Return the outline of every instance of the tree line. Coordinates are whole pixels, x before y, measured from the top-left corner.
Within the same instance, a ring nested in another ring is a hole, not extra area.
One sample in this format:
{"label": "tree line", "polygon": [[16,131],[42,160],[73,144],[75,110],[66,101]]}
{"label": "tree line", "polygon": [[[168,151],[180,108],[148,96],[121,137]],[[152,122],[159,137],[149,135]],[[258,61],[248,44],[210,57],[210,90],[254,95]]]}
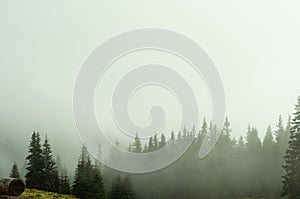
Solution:
{"label": "tree line", "polygon": [[[154,151],[170,144],[179,144],[188,139],[193,139],[193,143],[186,153],[170,166],[156,172],[143,174],[124,174],[104,166],[97,161],[93,163],[85,147],[83,147],[76,169],[74,182],[72,183],[67,175],[58,174],[57,169],[47,137],[41,147],[39,133],[33,132],[29,147],[28,164],[27,169],[26,180],[28,188],[35,188],[44,190],[71,193],[80,198],[109,198],[113,199],[132,198],[156,199],[181,198],[278,198],[284,197],[293,199],[300,198],[300,98],[299,96],[292,118],[291,115],[285,123],[280,115],[276,126],[273,130],[269,124],[266,128],[264,139],[259,139],[257,127],[249,125],[246,131],[246,136],[235,139],[232,135],[232,129],[229,119],[226,118],[223,127],[219,129],[212,123],[204,120],[199,131],[193,127],[190,131],[185,127],[182,132],[175,133],[172,131],[167,141],[165,134],[151,136],[147,142],[141,140],[137,133],[132,143],[129,144],[128,151],[136,153],[145,153]],[[197,156],[205,136],[220,133],[220,138],[213,150],[206,158],[199,160]],[[10,175],[18,175],[15,163]]]}
{"label": "tree line", "polygon": [[[166,141],[164,133],[160,135],[160,141],[156,134],[143,144],[137,133],[132,143],[129,144],[128,150],[137,153],[149,152],[160,149],[161,146],[172,144],[179,144],[190,138],[195,139],[188,151],[173,164],[166,168],[156,172],[136,175],[131,173],[131,177],[135,185],[135,190],[138,197],[146,199],[191,198],[278,198],[283,197],[293,199],[300,198],[300,98],[299,96],[293,116],[289,116],[288,120],[285,123],[280,115],[276,126],[273,130],[270,125],[267,126],[262,140],[258,137],[259,133],[256,127],[249,125],[246,131],[246,136],[242,136],[238,139],[232,137],[232,128],[229,119],[226,118],[223,126],[220,130],[213,123],[209,123],[204,119],[200,129],[197,132],[194,127],[189,131],[185,128],[176,134],[171,132],[170,139]],[[210,135],[220,133],[220,138],[213,150],[206,158],[199,160],[197,156],[199,150],[206,135]],[[109,182],[110,176],[115,175],[116,171],[107,168],[104,176]]]}
{"label": "tree line", "polygon": [[[25,178],[27,188],[36,189],[64,194],[71,194],[81,199],[135,199],[135,194],[131,183],[130,176],[121,174],[114,176],[114,181],[110,191],[105,192],[103,177],[101,171],[101,165],[97,160],[93,163],[85,146],[82,147],[81,154],[78,160],[75,172],[75,177],[72,183],[70,179],[70,176],[65,168],[61,168],[60,157],[55,162],[49,140],[46,136],[42,145],[40,135],[38,132],[33,132],[31,138],[29,146],[28,155],[26,158],[27,166],[26,168],[27,172]],[[20,176],[17,165],[14,163],[9,177],[16,178],[20,178]]]}

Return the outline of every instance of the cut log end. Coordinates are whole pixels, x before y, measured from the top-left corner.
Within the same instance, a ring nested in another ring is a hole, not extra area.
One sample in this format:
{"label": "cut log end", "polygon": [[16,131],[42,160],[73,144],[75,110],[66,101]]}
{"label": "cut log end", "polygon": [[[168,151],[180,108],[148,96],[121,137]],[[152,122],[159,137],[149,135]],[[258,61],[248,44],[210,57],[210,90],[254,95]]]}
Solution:
{"label": "cut log end", "polygon": [[25,184],[23,180],[14,178],[6,178],[8,179],[4,179],[0,180],[0,195],[1,195],[18,196],[22,194],[24,192],[25,188]]}

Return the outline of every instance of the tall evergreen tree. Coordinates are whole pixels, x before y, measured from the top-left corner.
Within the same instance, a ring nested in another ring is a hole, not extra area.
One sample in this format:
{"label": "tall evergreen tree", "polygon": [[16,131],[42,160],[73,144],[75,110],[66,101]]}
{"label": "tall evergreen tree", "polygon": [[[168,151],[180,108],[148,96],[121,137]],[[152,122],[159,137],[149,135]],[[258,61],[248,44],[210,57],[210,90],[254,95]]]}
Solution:
{"label": "tall evergreen tree", "polygon": [[208,126],[205,118],[204,118],[201,128],[198,134],[197,141],[198,139],[198,142],[202,143],[202,142],[204,138],[208,133]]}
{"label": "tall evergreen tree", "polygon": [[285,159],[285,165],[282,167],[284,168],[286,173],[283,177],[283,190],[282,195],[286,195],[288,198],[292,199],[299,198],[300,194],[300,97],[299,95],[298,100],[298,101],[295,107],[294,117],[292,121],[292,126],[290,130],[290,138],[286,152]]}
{"label": "tall evergreen tree", "polygon": [[267,129],[267,131],[263,141],[263,146],[265,150],[272,150],[274,146],[275,143],[274,142],[272,132],[272,130],[270,124]]}
{"label": "tall evergreen tree", "polygon": [[134,139],[133,148],[133,152],[137,153],[141,153],[142,151],[142,145],[139,137],[137,133],[136,134],[136,135]]}
{"label": "tall evergreen tree", "polygon": [[110,191],[109,199],[123,199],[123,186],[121,176],[118,174],[116,178],[114,180],[112,184],[111,193]]}
{"label": "tall evergreen tree", "polygon": [[227,159],[227,161],[229,157],[232,156],[233,152],[233,147],[234,149],[233,142],[231,139],[230,134],[232,131],[230,123],[228,117],[226,117],[225,120],[221,133],[220,138],[216,147],[216,148],[220,150],[222,154],[222,157]]}
{"label": "tall evergreen tree", "polygon": [[163,148],[166,144],[166,140],[164,135],[162,132],[161,137],[159,144],[159,148]]}
{"label": "tall evergreen tree", "polygon": [[59,155],[56,156],[56,162],[55,160],[56,164],[58,173],[60,176],[64,171],[64,169],[62,165],[61,159]]}
{"label": "tall evergreen tree", "polygon": [[258,132],[256,128],[252,127],[252,129],[249,124],[247,134],[247,138],[246,147],[247,151],[254,154],[256,152],[260,151],[261,147],[261,142],[258,136]]}
{"label": "tall evergreen tree", "polygon": [[95,164],[91,171],[90,181],[89,185],[90,184],[88,196],[89,199],[101,199],[105,198],[104,186],[103,179],[101,173],[101,168],[99,167]]}
{"label": "tall evergreen tree", "polygon": [[145,143],[143,151],[143,153],[147,153],[148,152],[148,148],[147,143]]}
{"label": "tall evergreen tree", "polygon": [[123,194],[122,198],[125,199],[135,199],[135,194],[133,190],[131,179],[129,175],[126,175],[123,180],[123,192],[122,190]]}
{"label": "tall evergreen tree", "polygon": [[171,144],[175,143],[175,138],[176,140],[174,131],[173,129],[171,133],[170,142]]}
{"label": "tall evergreen tree", "polygon": [[77,166],[75,172],[75,178],[73,183],[72,192],[73,194],[79,198],[86,199],[88,199],[87,194],[89,190],[88,177],[89,177],[88,173],[89,173],[88,169],[91,167],[89,158],[87,150],[85,146],[83,146],[81,152],[80,158],[78,161]]}
{"label": "tall evergreen tree", "polygon": [[183,134],[182,136],[184,141],[185,140],[188,138],[188,132],[186,126],[184,124]]}
{"label": "tall evergreen tree", "polygon": [[112,184],[111,193],[110,191],[109,199],[135,199],[135,195],[133,189],[130,176],[128,175],[125,176],[123,180],[120,175],[119,173],[116,178],[114,180]]}
{"label": "tall evergreen tree", "polygon": [[29,188],[38,189],[42,189],[43,187],[43,183],[44,163],[42,154],[42,150],[40,142],[40,136],[38,132],[33,132],[30,143],[29,148],[29,155],[25,158],[28,160],[27,173],[25,176],[26,180],[26,186]]}
{"label": "tall evergreen tree", "polygon": [[58,193],[65,194],[69,194],[71,193],[70,182],[70,177],[68,175],[67,169],[64,167],[61,172],[59,178],[59,186]]}
{"label": "tall evergreen tree", "polygon": [[53,157],[51,147],[48,139],[46,135],[45,140],[43,146],[42,153],[43,161],[44,161],[43,180],[43,185],[42,189],[46,191],[56,192],[58,191],[59,183],[59,177],[55,161]]}
{"label": "tall evergreen tree", "polygon": [[159,142],[158,141],[157,134],[155,134],[153,138],[153,143],[155,151],[156,150],[159,148]]}
{"label": "tall evergreen tree", "polygon": [[152,152],[155,151],[155,147],[153,142],[153,138],[151,136],[149,139],[148,148],[148,152]]}
{"label": "tall evergreen tree", "polygon": [[11,170],[10,177],[13,178],[20,178],[20,176],[16,162],[14,162],[14,163]]}
{"label": "tall evergreen tree", "polygon": [[104,188],[103,181],[101,173],[101,169],[96,165],[98,164],[92,165],[92,163],[90,157],[85,146],[83,146],[82,149],[81,155],[76,168],[75,173],[75,179],[73,183],[73,194],[77,197],[83,199],[92,199],[90,198],[96,199],[96,198],[100,199],[104,198]]}

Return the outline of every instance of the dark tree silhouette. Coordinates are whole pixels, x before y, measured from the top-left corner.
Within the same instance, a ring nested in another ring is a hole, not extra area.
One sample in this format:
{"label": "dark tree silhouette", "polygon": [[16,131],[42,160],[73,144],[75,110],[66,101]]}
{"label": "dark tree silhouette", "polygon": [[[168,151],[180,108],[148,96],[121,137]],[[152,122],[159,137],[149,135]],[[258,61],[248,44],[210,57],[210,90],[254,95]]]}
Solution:
{"label": "dark tree silhouette", "polygon": [[41,189],[43,188],[43,183],[44,163],[42,154],[42,150],[40,142],[40,136],[38,132],[33,132],[30,143],[29,148],[29,155],[25,158],[28,160],[27,173],[25,176],[26,178],[26,185],[28,188]]}
{"label": "dark tree silhouette", "polygon": [[44,164],[43,177],[43,185],[42,189],[46,191],[56,192],[58,191],[59,183],[59,177],[58,172],[55,161],[53,157],[51,147],[48,139],[46,135],[45,140],[43,146],[42,152],[42,156]]}
{"label": "dark tree silhouette", "polygon": [[14,163],[11,170],[10,177],[13,178],[20,178],[20,176],[17,165],[14,161]]}
{"label": "dark tree silhouette", "polygon": [[285,159],[285,165],[282,167],[284,168],[286,173],[283,177],[283,190],[282,194],[284,197],[284,195],[288,196],[288,198],[292,199],[299,198],[300,194],[300,97],[299,95],[298,100],[298,101],[295,107],[294,117],[292,121],[292,126],[290,130],[290,138],[286,152]]}

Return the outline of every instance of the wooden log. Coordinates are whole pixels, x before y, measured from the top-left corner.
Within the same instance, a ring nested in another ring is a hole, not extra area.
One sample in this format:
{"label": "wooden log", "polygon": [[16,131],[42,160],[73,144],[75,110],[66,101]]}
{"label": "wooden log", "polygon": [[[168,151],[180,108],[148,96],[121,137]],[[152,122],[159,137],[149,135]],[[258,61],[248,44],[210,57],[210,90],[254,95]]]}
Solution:
{"label": "wooden log", "polygon": [[25,182],[23,180],[15,178],[7,178],[5,179],[0,179],[0,195],[14,196],[18,196],[22,194],[24,192],[25,188]]}

